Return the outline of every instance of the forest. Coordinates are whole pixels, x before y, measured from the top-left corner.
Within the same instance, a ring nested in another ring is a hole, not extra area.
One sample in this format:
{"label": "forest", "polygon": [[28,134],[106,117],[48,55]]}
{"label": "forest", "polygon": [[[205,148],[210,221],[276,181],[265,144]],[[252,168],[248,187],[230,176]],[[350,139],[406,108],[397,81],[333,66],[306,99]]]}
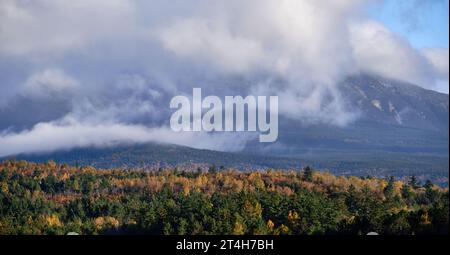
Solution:
{"label": "forest", "polygon": [[99,169],[87,166],[71,166],[50,161],[46,163],[34,163],[25,161],[7,160],[0,163],[0,235],[64,235],[73,232],[84,235],[99,234],[152,234],[175,235],[227,234],[238,235],[246,234],[255,235],[365,235],[370,232],[386,235],[448,234],[449,210],[449,188],[442,188],[429,181],[420,183],[414,175],[406,182],[397,180],[393,177],[384,178],[345,176],[338,176],[306,167],[301,171],[266,170],[262,171],[241,171],[230,169],[218,169],[212,164],[208,171],[181,171],[176,168],[163,168],[152,171],[141,169]]}

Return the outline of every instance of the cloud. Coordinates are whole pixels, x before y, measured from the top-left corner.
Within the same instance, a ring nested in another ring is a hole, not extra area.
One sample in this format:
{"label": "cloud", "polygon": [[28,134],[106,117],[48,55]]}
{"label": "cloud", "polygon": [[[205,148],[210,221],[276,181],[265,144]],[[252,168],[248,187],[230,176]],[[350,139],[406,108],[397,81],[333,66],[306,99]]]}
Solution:
{"label": "cloud", "polygon": [[78,50],[97,40],[104,40],[111,36],[115,36],[114,29],[119,29],[125,31],[124,27],[131,28],[129,22],[133,22],[134,8],[132,1],[112,0],[101,0],[97,1],[83,0],[77,1],[63,0],[57,1],[49,0],[29,1],[3,0],[0,4],[0,32],[0,53],[4,55],[32,55],[36,53],[56,55],[65,53],[65,51]]}
{"label": "cloud", "polygon": [[413,48],[407,41],[396,35],[380,23],[373,21],[367,21],[360,23],[355,23],[350,26],[350,38],[353,48],[353,53],[356,63],[360,70],[374,73],[389,78],[405,81],[435,90],[437,82],[442,79],[448,79],[448,49],[425,49],[421,51]]}
{"label": "cloud", "polygon": [[[358,111],[349,107],[340,92],[338,84],[348,76],[360,72],[367,72],[414,83],[427,88],[443,91],[448,83],[448,49],[414,49],[402,38],[367,16],[365,10],[372,0],[326,1],[322,0],[236,0],[218,1],[212,4],[207,0],[150,0],[101,0],[97,1],[83,0],[38,0],[34,1],[2,0],[0,6],[0,117],[20,114],[31,123],[21,123],[16,117],[0,121],[0,131],[15,126],[14,132],[2,131],[0,147],[4,154],[25,151],[37,151],[47,147],[55,149],[77,146],[99,145],[117,141],[138,141],[133,134],[139,134],[149,140],[179,143],[195,147],[236,149],[248,140],[248,135],[231,139],[237,146],[230,145],[225,134],[224,142],[210,143],[212,137],[221,140],[222,135],[192,135],[189,139],[163,131],[170,117],[169,100],[177,94],[190,95],[193,87],[201,87],[205,93],[219,96],[232,95],[279,95],[280,114],[287,118],[305,122],[344,126],[358,118]],[[39,137],[45,137],[50,142],[44,142]]]}
{"label": "cloud", "polygon": [[[292,79],[294,76],[328,82],[335,82],[334,78],[340,77],[340,73],[347,70],[340,70],[335,66],[349,67],[351,47],[346,37],[347,31],[345,16],[350,15],[359,6],[357,1],[351,1],[354,5],[346,3],[336,3],[326,4],[321,1],[248,1],[244,4],[240,1],[230,1],[215,8],[201,8],[194,17],[177,18],[166,26],[162,27],[159,36],[165,48],[184,58],[192,60],[204,60],[226,71],[247,72],[261,69],[268,72],[274,72]],[[342,35],[328,40],[333,32]],[[235,11],[241,8],[250,9],[253,12]]]}
{"label": "cloud", "polygon": [[[240,1],[230,1],[226,4],[202,9],[193,17],[178,18],[162,28],[159,37],[164,47],[181,59],[187,59],[191,63],[200,63],[209,70],[213,67],[215,72],[228,74],[247,75],[254,73],[266,73],[273,77],[280,77],[282,82],[276,79],[256,80],[250,86],[250,91],[281,96],[282,100],[281,114],[308,122],[323,122],[344,125],[352,119],[350,111],[345,104],[339,104],[342,100],[335,84],[351,72],[356,72],[352,55],[352,46],[347,37],[348,31],[347,27],[348,23],[347,16],[352,16],[361,6],[362,1],[336,2],[326,3],[322,1],[264,1],[249,1],[244,4]],[[252,9],[251,13],[236,10],[241,8]],[[270,89],[258,88],[262,84]]]}
{"label": "cloud", "polygon": [[190,146],[195,148],[204,149],[235,151],[243,149],[248,139],[253,139],[256,134],[243,134],[233,135],[239,138],[237,143],[234,139],[230,139],[230,133],[210,134],[203,132],[185,132],[175,133],[167,127],[150,128],[140,125],[133,125],[122,123],[108,123],[94,124],[81,122],[69,116],[67,116],[61,120],[36,124],[32,129],[23,131],[18,133],[8,133],[0,135],[0,157],[22,153],[30,153],[49,152],[59,150],[64,150],[76,147],[97,146],[101,147],[114,145],[122,143],[143,143],[147,142],[168,143]]}
{"label": "cloud", "polygon": [[445,79],[449,80],[449,49],[437,48],[426,48],[421,51],[422,53],[428,60],[433,66],[438,78]]}
{"label": "cloud", "polygon": [[47,69],[42,71],[41,71],[34,74],[25,82],[24,93],[28,95],[40,97],[48,97],[57,96],[66,93],[74,92],[78,86],[78,82],[74,79],[66,74],[62,71],[58,69]]}
{"label": "cloud", "polygon": [[433,68],[436,79],[436,83],[431,83],[432,85],[428,88],[448,94],[449,92],[449,49],[437,48],[426,48],[421,50],[421,52],[424,56],[434,68]]}
{"label": "cloud", "polygon": [[162,30],[160,37],[163,44],[166,49],[181,57],[197,59],[201,61],[206,61],[214,65],[219,69],[224,71],[239,72],[246,72],[254,68],[260,63],[264,61],[264,55],[260,45],[256,41],[247,39],[244,37],[234,36],[224,27],[209,22],[204,20],[182,20]]}

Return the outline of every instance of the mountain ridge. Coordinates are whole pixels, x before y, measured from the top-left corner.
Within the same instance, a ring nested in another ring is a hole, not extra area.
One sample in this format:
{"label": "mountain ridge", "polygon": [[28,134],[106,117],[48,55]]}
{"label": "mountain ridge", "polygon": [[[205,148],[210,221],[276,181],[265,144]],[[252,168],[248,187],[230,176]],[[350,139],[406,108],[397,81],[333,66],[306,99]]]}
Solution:
{"label": "mountain ridge", "polygon": [[291,169],[299,169],[307,165],[341,174],[384,176],[393,175],[401,178],[411,175],[416,175],[431,179],[438,183],[448,183],[448,175],[449,163],[448,159],[449,145],[448,121],[449,117],[449,96],[445,94],[425,89],[411,84],[363,74],[346,79],[340,85],[341,93],[350,106],[360,111],[360,118],[347,126],[340,127],[323,124],[311,124],[280,117],[279,137],[276,146],[263,144],[256,141],[249,141],[244,149],[238,153],[195,149],[182,146],[152,143],[132,145],[120,144],[115,147],[96,148],[92,147],[45,153],[13,155],[2,159],[15,158],[41,162],[53,159],[61,163],[92,165],[105,168],[114,167],[138,167],[142,165],[149,168],[157,168],[161,165],[181,166],[190,169],[199,166],[205,168],[212,164],[251,170],[268,168]]}

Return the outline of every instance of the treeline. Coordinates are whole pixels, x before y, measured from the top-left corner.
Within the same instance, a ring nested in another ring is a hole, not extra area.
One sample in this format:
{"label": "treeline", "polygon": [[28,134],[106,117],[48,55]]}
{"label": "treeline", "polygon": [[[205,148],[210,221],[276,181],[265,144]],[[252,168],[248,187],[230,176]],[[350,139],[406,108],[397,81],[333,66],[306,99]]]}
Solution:
{"label": "treeline", "polygon": [[65,234],[72,232],[83,234],[316,234],[366,234],[373,231],[382,234],[448,234],[449,203],[448,190],[435,186],[429,181],[422,185],[413,177],[406,183],[391,178],[387,179],[335,176],[330,173],[315,171],[308,167],[301,171],[284,171],[242,172],[225,169],[218,171],[214,166],[207,172],[199,171],[183,172],[173,169],[162,169],[150,172],[139,170],[97,169],[90,167],[71,167],[65,164],[59,165],[52,161],[45,164],[39,164],[22,161],[5,161],[0,164],[0,234]]}

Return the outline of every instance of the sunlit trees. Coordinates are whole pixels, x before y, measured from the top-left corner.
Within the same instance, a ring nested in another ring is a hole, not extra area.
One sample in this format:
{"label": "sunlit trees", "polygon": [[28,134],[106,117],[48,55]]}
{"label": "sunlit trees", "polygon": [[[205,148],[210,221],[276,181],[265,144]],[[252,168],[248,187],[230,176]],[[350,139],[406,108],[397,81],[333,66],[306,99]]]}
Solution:
{"label": "sunlit trees", "polygon": [[39,164],[22,161],[6,161],[0,164],[0,234],[64,234],[71,231],[83,234],[126,233],[171,234],[364,234],[371,231],[386,234],[448,233],[448,191],[428,182],[421,188],[414,176],[408,183],[387,179],[336,176],[307,168],[301,172],[292,171],[286,172],[276,170],[253,172],[242,172],[230,169],[208,172],[197,171],[191,172],[175,171],[169,168],[153,172],[132,169],[124,171],[119,169],[99,170],[92,167],[72,167],[51,162]]}
{"label": "sunlit trees", "polygon": [[113,217],[109,216],[105,216],[107,217],[98,217],[94,219],[94,224],[95,228],[97,231],[106,230],[111,230],[116,229],[118,228],[120,224],[118,220]]}

